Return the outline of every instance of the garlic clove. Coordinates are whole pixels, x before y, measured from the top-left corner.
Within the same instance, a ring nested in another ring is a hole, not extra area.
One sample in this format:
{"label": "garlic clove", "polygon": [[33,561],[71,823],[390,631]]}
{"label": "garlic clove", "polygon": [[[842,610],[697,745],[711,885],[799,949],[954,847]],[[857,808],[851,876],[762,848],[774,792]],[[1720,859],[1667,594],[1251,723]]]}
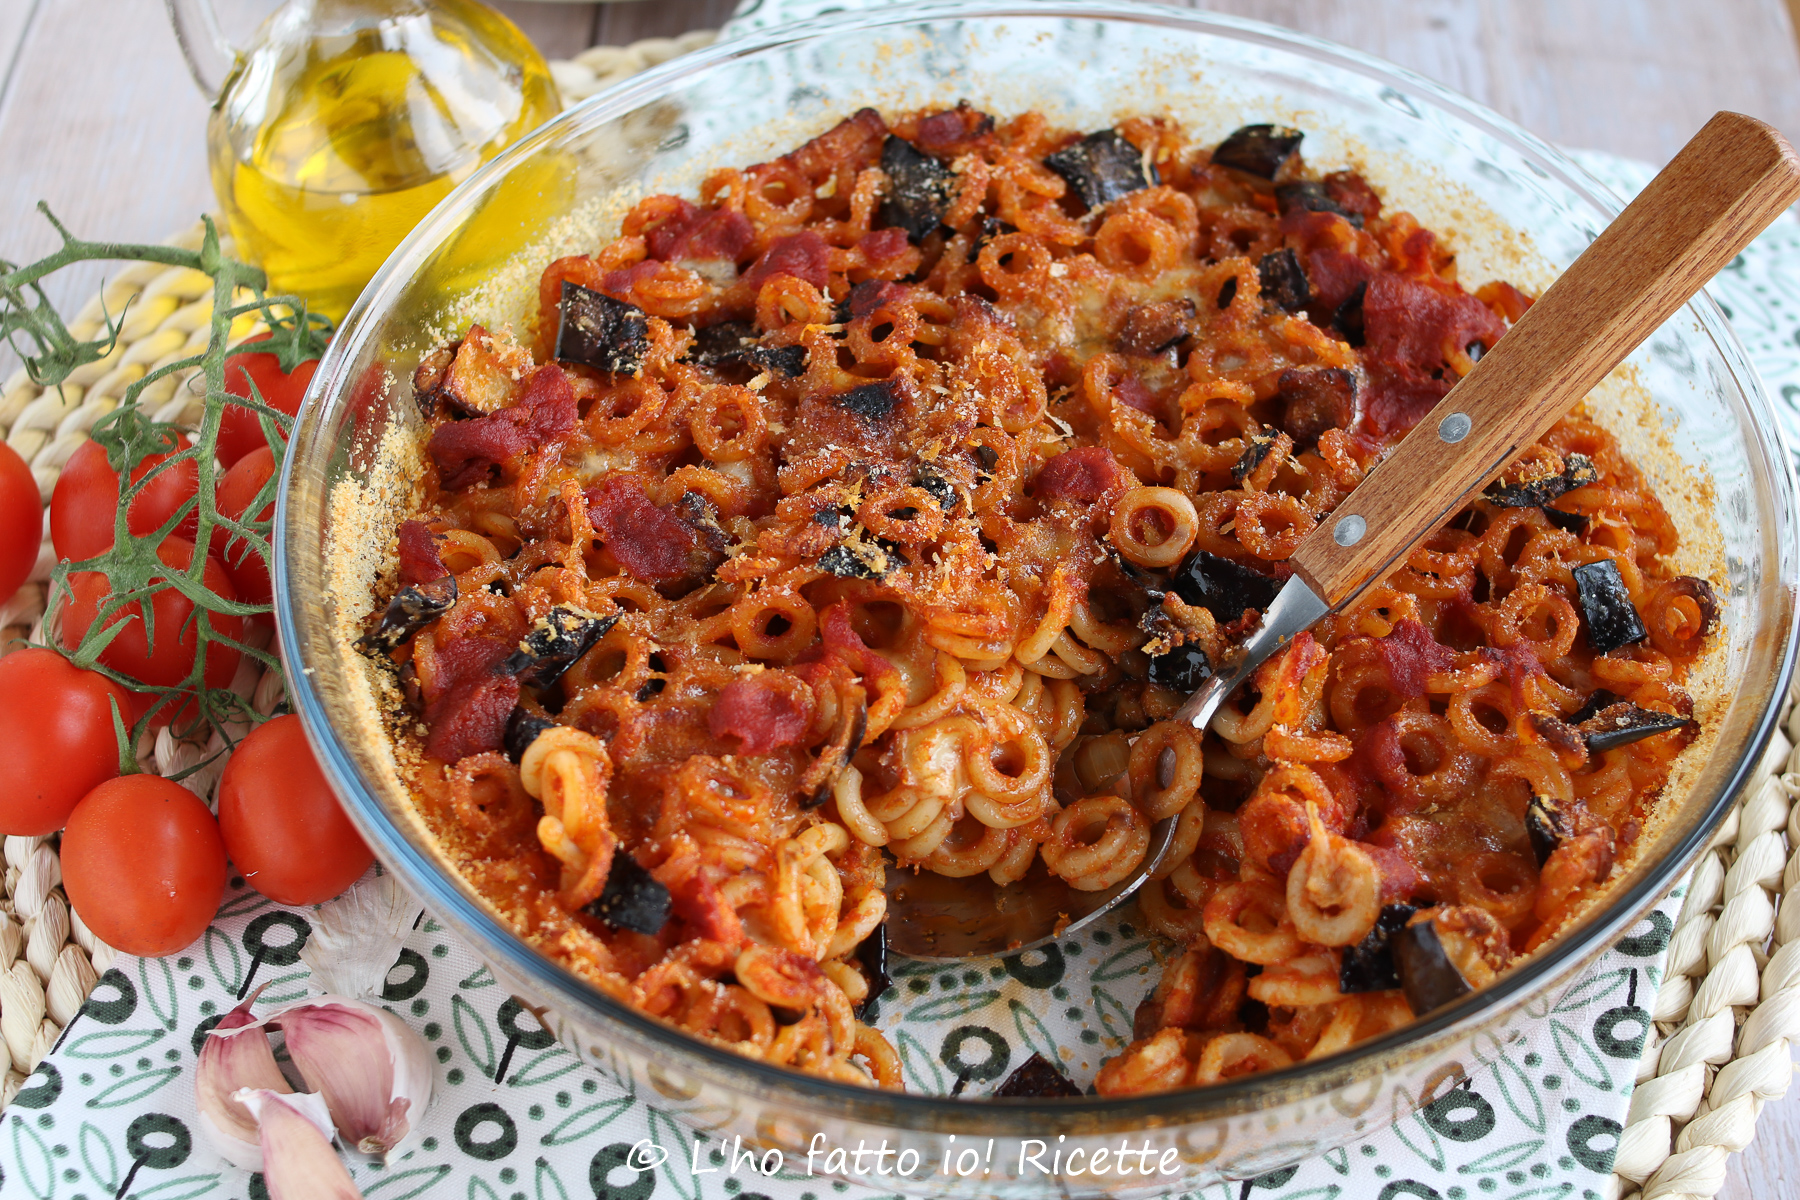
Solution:
{"label": "garlic clove", "polygon": [[196,1102],[201,1130],[220,1155],[237,1166],[250,1171],[261,1171],[264,1166],[257,1121],[251,1110],[234,1097],[241,1090],[252,1089],[284,1094],[293,1092],[277,1066],[263,1024],[248,1011],[262,989],[226,1014],[209,1034],[202,1047],[196,1071]]}
{"label": "garlic clove", "polygon": [[367,1154],[389,1157],[416,1127],[431,1099],[433,1069],[429,1046],[404,1021],[376,1005],[339,996],[327,995],[308,999],[274,1014],[269,1020],[284,1032],[287,1053],[309,1088],[323,1096],[342,1142]]}
{"label": "garlic clove", "polygon": [[271,1200],[362,1200],[362,1196],[331,1144],[331,1118],[322,1097],[312,1093],[289,1093],[257,1088],[241,1088],[230,1098],[250,1112],[257,1125],[264,1185]]}

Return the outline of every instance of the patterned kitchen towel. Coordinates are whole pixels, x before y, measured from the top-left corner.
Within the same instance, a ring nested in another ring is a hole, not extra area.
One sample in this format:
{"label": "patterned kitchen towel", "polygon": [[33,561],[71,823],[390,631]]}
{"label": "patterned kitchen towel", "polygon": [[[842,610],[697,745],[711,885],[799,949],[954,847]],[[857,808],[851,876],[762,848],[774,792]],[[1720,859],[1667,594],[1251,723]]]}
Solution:
{"label": "patterned kitchen towel", "polygon": [[[426,917],[406,938],[378,999],[424,1035],[437,1057],[434,1100],[409,1151],[388,1167],[351,1155],[353,1175],[369,1200],[451,1197],[461,1200],[870,1200],[894,1194],[872,1176],[867,1187],[786,1171],[766,1178],[747,1165],[732,1171],[721,1153],[656,1105],[647,1081],[588,1068],[555,1042],[450,932]],[[267,1200],[261,1177],[229,1166],[199,1138],[192,1074],[205,1033],[252,987],[267,985],[255,1010],[262,1013],[320,990],[300,953],[321,914],[277,905],[234,880],[216,923],[186,953],[158,960],[121,956],[105,974],[59,1044],[0,1118],[0,1195],[48,1199]],[[1242,1184],[1219,1184],[1187,1195],[1199,1200],[1296,1200],[1565,1196],[1596,1200],[1604,1193],[1680,894],[1680,888],[1564,994],[1533,1001],[1534,1032],[1428,1108],[1347,1149]],[[1056,1058],[1083,1083],[1130,1038],[1131,1012],[1157,976],[1148,946],[1123,920],[1023,956],[953,968],[910,963],[882,1004],[879,1024],[902,1051],[909,1088],[943,1092],[965,1075],[970,1093],[983,1094],[1034,1051]],[[373,871],[357,887],[377,886]]]}
{"label": "patterned kitchen towel", "polygon": [[[464,1200],[829,1200],[872,1200],[891,1191],[788,1173],[768,1177],[725,1169],[721,1154],[649,1100],[643,1081],[589,1069],[552,1041],[454,937],[427,918],[407,937],[379,998],[429,1040],[437,1057],[436,1098],[409,1153],[390,1166],[357,1161],[353,1174],[370,1200],[448,1197]],[[203,1035],[250,987],[267,982],[259,1012],[319,990],[299,953],[320,913],[277,906],[235,881],[215,924],[187,953],[164,959],[119,958],[0,1121],[0,1195],[50,1200],[264,1198],[263,1180],[225,1164],[197,1137],[192,1072]],[[1438,1102],[1350,1147],[1254,1180],[1190,1193],[1196,1200],[1517,1200],[1610,1195],[1611,1167],[1681,888],[1562,994],[1533,1001],[1534,1031]],[[1036,953],[957,967],[907,964],[881,1002],[878,1023],[901,1051],[909,1088],[944,1092],[961,1076],[980,1095],[1037,1050],[1083,1083],[1129,1039],[1132,1011],[1157,978],[1148,943],[1122,918]],[[1800,225],[1784,221],[1730,266],[1713,286],[1771,387],[1792,436],[1800,433]],[[750,0],[744,21],[759,24],[851,5],[800,0]],[[1648,166],[1585,154],[1581,161],[1622,193],[1642,187]]]}

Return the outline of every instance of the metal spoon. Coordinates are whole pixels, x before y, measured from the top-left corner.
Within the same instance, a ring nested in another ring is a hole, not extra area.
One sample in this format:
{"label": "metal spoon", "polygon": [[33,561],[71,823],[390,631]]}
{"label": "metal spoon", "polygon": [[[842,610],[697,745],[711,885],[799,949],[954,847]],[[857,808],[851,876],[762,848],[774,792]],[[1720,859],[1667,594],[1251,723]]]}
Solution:
{"label": "metal spoon", "polygon": [[[1752,117],[1721,111],[1702,129],[1454,388],[1301,544],[1289,561],[1293,571],[1231,669],[1212,675],[1175,715],[1204,730],[1224,700],[1270,655],[1384,574],[1576,403],[1800,196],[1800,158],[1777,130]],[[1158,822],[1137,873],[1104,892],[1080,893],[1038,866],[1020,883],[998,888],[985,874],[960,880],[889,866],[888,946],[891,952],[934,961],[1025,951],[1083,927],[1129,897],[1154,872],[1173,839],[1175,819]]]}

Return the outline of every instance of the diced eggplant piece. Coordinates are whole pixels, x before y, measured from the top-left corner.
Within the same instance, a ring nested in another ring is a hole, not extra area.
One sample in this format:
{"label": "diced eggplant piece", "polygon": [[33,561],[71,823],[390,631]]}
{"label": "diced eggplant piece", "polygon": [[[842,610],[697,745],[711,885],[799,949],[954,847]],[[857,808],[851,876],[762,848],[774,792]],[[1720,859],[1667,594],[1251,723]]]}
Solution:
{"label": "diced eggplant piece", "polygon": [[1645,709],[1633,704],[1621,702],[1608,706],[1586,720],[1580,727],[1590,753],[1600,753],[1639,741],[1654,735],[1695,725],[1691,718]]}
{"label": "diced eggplant piece", "polygon": [[1363,215],[1345,209],[1331,196],[1323,183],[1315,181],[1302,181],[1276,186],[1275,195],[1280,211],[1283,215],[1298,210],[1329,213],[1342,216],[1358,229],[1363,225]]}
{"label": "diced eggplant piece", "polygon": [[1566,723],[1575,726],[1579,726],[1602,710],[1620,702],[1622,698],[1608,689],[1600,688],[1593,692],[1578,710],[1564,719]]}
{"label": "diced eggplant piece", "polygon": [[1213,152],[1212,164],[1226,166],[1266,179],[1272,179],[1299,147],[1304,135],[1300,130],[1271,124],[1255,124],[1242,127],[1230,134]]}
{"label": "diced eggplant piece", "polygon": [[526,751],[539,735],[548,729],[556,727],[557,722],[548,718],[536,716],[521,707],[515,707],[506,724],[504,736],[504,750],[509,760],[516,764],[520,762]]}
{"label": "diced eggplant piece", "polygon": [[457,583],[454,575],[447,574],[436,579],[403,588],[390,600],[375,630],[359,639],[356,644],[363,653],[373,656],[390,655],[423,628],[439,618],[453,606],[457,598]]}
{"label": "diced eggplant piece", "polygon": [[503,670],[517,677],[522,685],[537,688],[548,687],[609,631],[618,620],[616,613],[603,616],[558,605],[540,618],[522,640],[519,647],[503,662]]}
{"label": "diced eggplant piece", "polygon": [[1392,940],[1394,960],[1401,985],[1414,1016],[1422,1016],[1474,991],[1450,960],[1434,923],[1428,919],[1407,925]]}
{"label": "diced eggplant piece", "polygon": [[[490,415],[511,404],[516,398],[518,369],[530,359],[515,347],[500,345],[480,325],[472,325],[466,337],[456,346],[436,391],[436,397],[457,414],[476,417]],[[426,384],[430,384],[430,370],[428,366]]]}
{"label": "diced eggplant piece", "polygon": [[642,309],[564,279],[561,291],[559,324],[554,353],[555,359],[593,366],[617,374],[631,374],[639,369],[648,346],[648,318]]}
{"label": "diced eggplant piece", "polygon": [[1383,907],[1374,926],[1360,943],[1343,948],[1340,961],[1340,991],[1348,994],[1396,989],[1401,986],[1393,953],[1392,938],[1406,927],[1407,922],[1417,910],[1412,905],[1392,904]]}
{"label": "diced eggplant piece", "polygon": [[1290,248],[1285,248],[1263,255],[1258,264],[1258,272],[1262,295],[1288,313],[1297,313],[1308,308],[1312,299],[1309,282],[1295,252]]}
{"label": "diced eggplant piece", "polygon": [[1066,180],[1090,210],[1100,207],[1134,191],[1160,184],[1160,176],[1154,165],[1146,162],[1144,154],[1113,128],[1095,132],[1045,158],[1044,165]]}
{"label": "diced eggplant piece", "polygon": [[900,386],[893,380],[889,379],[858,386],[838,395],[834,400],[839,406],[870,422],[879,422],[885,420],[901,400]]}
{"label": "diced eggplant piece", "polygon": [[1190,300],[1167,300],[1132,308],[1125,315],[1115,344],[1123,354],[1146,357],[1159,356],[1176,347],[1191,335],[1194,307]]}
{"label": "diced eggplant piece", "polygon": [[855,954],[868,988],[867,996],[856,1007],[855,1014],[859,1020],[864,1019],[867,1012],[894,983],[889,968],[888,937],[885,920],[858,944]]}
{"label": "diced eggplant piece", "polygon": [[1565,512],[1543,505],[1542,510],[1549,523],[1559,529],[1578,534],[1584,533],[1590,522],[1588,517],[1582,514]]}
{"label": "diced eggplant piece", "polygon": [[882,219],[889,226],[903,228],[911,241],[918,242],[937,228],[950,200],[954,173],[936,158],[917,149],[913,144],[890,134],[882,145],[881,166],[890,186],[882,206]]}
{"label": "diced eggplant piece", "polygon": [[926,492],[946,514],[953,514],[959,506],[960,494],[951,479],[935,466],[927,463],[920,465],[913,475],[913,485]]}
{"label": "diced eggplant piece", "polygon": [[1647,631],[1625,587],[1617,564],[1609,557],[1573,568],[1572,573],[1576,583],[1589,644],[1595,654],[1606,654],[1625,645],[1639,642],[1647,636]]}
{"label": "diced eggplant piece", "polygon": [[428,418],[435,413],[447,379],[449,368],[461,344],[453,342],[440,346],[426,355],[415,370],[413,378],[414,399],[422,415]]}
{"label": "diced eggplant piece", "polygon": [[701,365],[713,366],[723,362],[739,360],[745,355],[747,343],[754,343],[757,337],[756,327],[749,321],[730,321],[695,329],[693,342],[687,356]]}
{"label": "diced eggplant piece", "polygon": [[715,366],[725,363],[743,363],[758,369],[791,377],[803,374],[806,363],[806,349],[803,345],[769,346],[757,342],[755,326],[748,322],[726,322],[695,331],[695,339],[688,356],[700,365]]}
{"label": "diced eggplant piece", "polygon": [[1365,343],[1364,300],[1367,292],[1367,281],[1357,284],[1331,316],[1331,325],[1347,344],[1353,347],[1362,347]]}
{"label": "diced eggplant piece", "polygon": [[1556,799],[1533,794],[1528,802],[1525,820],[1528,837],[1538,865],[1542,867],[1556,848],[1570,833],[1568,820]]}
{"label": "diced eggplant piece", "polygon": [[1172,588],[1184,602],[1207,609],[1220,624],[1228,624],[1240,620],[1247,609],[1266,610],[1280,589],[1277,581],[1225,558],[1203,551],[1195,551],[1180,565],[1172,582]]}
{"label": "diced eggplant piece", "polygon": [[1502,507],[1544,507],[1571,490],[1591,484],[1599,478],[1598,471],[1591,459],[1578,453],[1572,453],[1564,461],[1563,471],[1522,480],[1518,484],[1490,486],[1483,494],[1483,499]]}
{"label": "diced eggplant piece", "polygon": [[1150,657],[1147,677],[1154,684],[1182,694],[1193,693],[1214,672],[1206,653],[1198,645],[1184,644]]}
{"label": "diced eggplant piece", "polygon": [[772,373],[778,373],[790,378],[803,374],[806,368],[807,352],[805,345],[795,345],[768,347],[758,346],[748,351],[747,355],[753,363]]}
{"label": "diced eggplant piece", "polygon": [[1080,1097],[1084,1092],[1038,1052],[1034,1052],[1027,1060],[1012,1072],[993,1094],[997,1098],[1045,1098]]}
{"label": "diced eggplant piece", "polygon": [[1276,436],[1266,433],[1252,434],[1248,440],[1248,444],[1231,470],[1233,484],[1239,484],[1262,464],[1276,443]]}
{"label": "diced eggplant piece", "polygon": [[584,910],[610,927],[648,935],[659,933],[670,916],[671,898],[669,891],[630,855],[621,848],[615,854],[601,895]]}
{"label": "diced eggplant piece", "polygon": [[818,561],[818,568],[841,578],[870,579],[884,578],[893,571],[908,564],[902,554],[875,541],[844,542],[827,550]]}
{"label": "diced eggplant piece", "polygon": [[1355,420],[1357,390],[1355,376],[1345,369],[1334,367],[1286,368],[1279,377],[1277,398],[1282,406],[1281,426],[1292,438],[1297,447],[1308,447],[1316,444],[1321,435],[1331,429],[1348,429]]}

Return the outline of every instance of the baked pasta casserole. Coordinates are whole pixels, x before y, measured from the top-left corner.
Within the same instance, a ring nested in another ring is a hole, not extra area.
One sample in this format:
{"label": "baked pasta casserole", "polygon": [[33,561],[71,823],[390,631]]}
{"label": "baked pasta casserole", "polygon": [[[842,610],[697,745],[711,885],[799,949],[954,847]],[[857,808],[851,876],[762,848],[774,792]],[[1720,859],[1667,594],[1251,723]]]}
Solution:
{"label": "baked pasta casserole", "polygon": [[[1155,822],[1176,818],[1174,847],[1138,897],[1144,923],[1169,942],[1160,982],[1094,1087],[1110,1095],[1197,1085],[1337,1052],[1480,986],[1555,935],[1631,851],[1696,723],[1683,684],[1718,620],[1710,584],[1668,568],[1678,531],[1614,437],[1578,410],[1387,576],[1264,665],[1203,733],[1167,718],[1260,619],[1297,544],[1532,303],[1503,281],[1465,291],[1445,243],[1351,171],[1310,171],[1296,130],[1258,124],[1198,147],[1171,121],[1140,116],[1088,134],[962,107],[888,117],[867,108],[779,159],[710,173],[694,199],[654,195],[631,209],[614,241],[543,269],[536,327],[517,333],[472,326],[425,357],[413,384],[430,430],[415,516],[397,528],[397,570],[361,644],[403,692],[405,757],[420,813],[459,872],[534,945],[612,996],[738,1053],[835,1079],[899,1087],[897,1054],[859,1015],[884,988],[884,879],[893,870],[1011,883],[1045,871],[1084,891],[1109,888],[1140,866]],[[1076,1091],[1043,1063],[1022,1090]]]}

